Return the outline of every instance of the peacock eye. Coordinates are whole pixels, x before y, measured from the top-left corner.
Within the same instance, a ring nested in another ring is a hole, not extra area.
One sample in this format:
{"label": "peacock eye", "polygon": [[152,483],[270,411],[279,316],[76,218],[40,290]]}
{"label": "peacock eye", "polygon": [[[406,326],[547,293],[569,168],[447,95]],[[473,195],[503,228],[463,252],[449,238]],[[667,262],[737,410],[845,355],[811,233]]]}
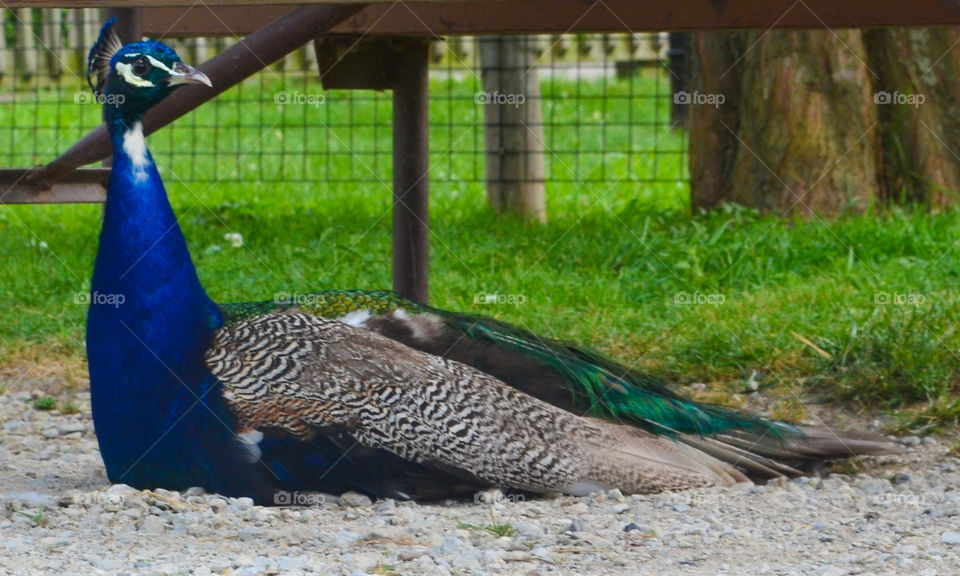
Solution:
{"label": "peacock eye", "polygon": [[133,63],[132,68],[133,72],[139,76],[141,76],[149,72],[151,68],[150,63],[144,59],[139,59]]}

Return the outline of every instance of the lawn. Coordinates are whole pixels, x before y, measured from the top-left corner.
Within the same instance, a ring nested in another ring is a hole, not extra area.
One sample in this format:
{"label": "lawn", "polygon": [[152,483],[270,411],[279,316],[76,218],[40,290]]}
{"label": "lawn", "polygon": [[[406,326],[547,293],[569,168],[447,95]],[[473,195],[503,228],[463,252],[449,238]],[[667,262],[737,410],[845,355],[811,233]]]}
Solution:
{"label": "lawn", "polygon": [[[550,156],[556,180],[549,188],[549,224],[534,225],[492,216],[485,203],[481,182],[457,175],[475,169],[469,154],[450,154],[446,149],[482,144],[480,107],[473,102],[474,81],[434,81],[455,96],[432,102],[433,133],[431,304],[444,308],[489,314],[553,336],[586,343],[627,363],[686,384],[704,381],[722,402],[747,390],[751,377],[764,392],[780,397],[779,417],[800,418],[805,401],[835,400],[901,414],[903,425],[922,429],[952,423],[960,412],[960,343],[957,300],[952,289],[960,272],[960,212],[895,211],[831,221],[782,221],[733,207],[690,216],[685,183],[638,181],[684,177],[682,156],[625,155],[624,150],[679,149],[685,140],[680,132],[622,129],[559,130],[546,136],[552,150],[603,149],[608,155]],[[227,93],[224,105],[198,112],[150,140],[204,283],[213,298],[222,301],[269,299],[275,294],[335,288],[383,289],[390,286],[389,98],[363,99],[351,105],[349,120],[324,109],[314,121],[317,141],[296,135],[311,111],[287,105],[260,106],[255,94],[289,88],[269,83]],[[0,273],[0,365],[25,361],[81,363],[85,306],[75,302],[89,287],[100,219],[100,206],[0,206],[0,249],[7,257]],[[97,121],[94,106],[57,106],[53,90],[48,99],[0,106],[1,145],[5,163],[23,165],[48,158]],[[562,97],[552,100],[554,122],[604,118],[612,125],[630,115],[652,119],[669,108],[651,99]],[[343,152],[328,163],[294,162],[277,151]],[[562,94],[572,86],[544,80],[544,94]],[[478,294],[508,295],[510,304],[485,304]],[[636,84],[611,82],[606,93],[629,92]],[[237,167],[235,150],[262,150],[265,154],[245,156]],[[464,131],[460,138],[438,128],[453,123]],[[244,245],[235,248],[224,234],[241,234]],[[254,125],[248,131],[227,126],[243,119]],[[61,125],[74,126],[59,145]],[[30,140],[22,126],[35,126]]]}

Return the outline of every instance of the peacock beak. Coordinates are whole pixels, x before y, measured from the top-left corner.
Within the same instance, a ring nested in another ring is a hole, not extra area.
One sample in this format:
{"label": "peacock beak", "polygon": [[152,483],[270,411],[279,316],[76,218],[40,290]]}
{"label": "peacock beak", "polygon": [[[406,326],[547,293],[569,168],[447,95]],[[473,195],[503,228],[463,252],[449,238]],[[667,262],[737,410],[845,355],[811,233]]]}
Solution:
{"label": "peacock beak", "polygon": [[209,87],[213,87],[210,79],[203,73],[181,62],[177,62],[173,66],[170,74],[167,80],[167,84],[173,86],[187,84],[203,84]]}

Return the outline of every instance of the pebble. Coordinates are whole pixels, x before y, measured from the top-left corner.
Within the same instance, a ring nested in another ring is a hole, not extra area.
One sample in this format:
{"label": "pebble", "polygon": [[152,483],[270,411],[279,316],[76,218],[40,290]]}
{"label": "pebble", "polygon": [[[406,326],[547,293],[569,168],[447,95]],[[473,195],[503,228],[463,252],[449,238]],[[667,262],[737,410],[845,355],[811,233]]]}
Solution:
{"label": "pebble", "polygon": [[950,545],[960,545],[960,532],[947,531],[940,534],[940,542]]}
{"label": "pebble", "polygon": [[362,536],[358,533],[345,530],[341,530],[334,535],[334,540],[339,547],[344,548],[352,546],[356,544],[361,540]]}
{"label": "pebble", "polygon": [[589,512],[589,507],[585,504],[581,502],[577,502],[567,507],[567,509],[570,514],[577,515],[581,515],[585,514]]}
{"label": "pebble", "polygon": [[372,505],[372,501],[368,496],[354,492],[348,492],[340,495],[339,502],[340,506],[347,508],[358,507],[368,507]]}
{"label": "pebble", "polygon": [[73,433],[81,433],[86,430],[86,426],[79,422],[74,422],[72,423],[68,423],[57,426],[57,430],[60,435],[65,435]]}
{"label": "pebble", "polygon": [[[0,398],[0,574],[191,574],[195,576],[249,576],[386,573],[449,576],[453,574],[612,574],[765,574],[781,576],[836,576],[868,574],[913,574],[917,576],[943,576],[960,563],[960,477],[958,460],[946,453],[952,441],[906,440],[912,449],[904,455],[865,461],[866,473],[806,478],[657,495],[625,495],[616,489],[578,498],[562,496],[493,499],[491,503],[476,504],[471,499],[419,504],[389,499],[374,501],[360,493],[324,496],[324,504],[310,507],[268,508],[256,506],[250,498],[228,498],[199,489],[141,491],[125,485],[108,485],[89,418],[89,395],[77,395],[78,414],[34,411],[29,393],[16,401],[10,392]],[[511,527],[509,535],[493,534],[487,529],[493,524]]]}
{"label": "pebble", "polygon": [[891,480],[892,484],[896,486],[908,483],[912,481],[911,475],[903,472],[897,472]]}
{"label": "pebble", "polygon": [[140,531],[152,534],[157,534],[162,533],[165,529],[165,524],[164,520],[157,516],[151,515],[143,519],[139,528]]}
{"label": "pebble", "polygon": [[444,538],[441,542],[430,551],[434,556],[438,555],[442,556],[455,554],[459,552],[462,547],[466,544],[456,536],[450,535]]}
{"label": "pebble", "polygon": [[521,520],[513,523],[513,527],[517,531],[519,535],[527,539],[535,539],[540,537],[543,532],[543,528],[538,522],[532,521],[525,521]]}
{"label": "pebble", "polygon": [[652,536],[656,533],[652,528],[643,524],[631,523],[624,526],[623,531],[629,533],[633,533],[634,535],[645,536]]}

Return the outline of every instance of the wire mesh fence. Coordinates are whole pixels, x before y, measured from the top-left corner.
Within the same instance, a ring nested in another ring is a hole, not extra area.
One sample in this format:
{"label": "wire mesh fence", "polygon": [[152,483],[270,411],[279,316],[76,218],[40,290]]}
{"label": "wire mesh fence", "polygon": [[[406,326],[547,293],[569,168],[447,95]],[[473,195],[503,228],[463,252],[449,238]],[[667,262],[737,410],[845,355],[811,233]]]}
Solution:
{"label": "wire mesh fence", "polygon": [[[666,63],[666,34],[527,36],[523,42],[533,64],[521,72],[535,77],[540,91],[528,101],[525,94],[499,94],[483,84],[479,39],[467,37],[434,41],[431,50],[430,109],[430,178],[435,190],[453,186],[483,186],[488,145],[484,137],[484,105],[518,105],[539,105],[543,125],[530,127],[541,141],[547,187],[570,186],[619,188],[625,196],[638,192],[684,194],[688,186],[686,133],[671,117],[671,72]],[[390,183],[392,171],[392,100],[389,93],[360,90],[323,90],[313,47],[304,47],[151,137],[151,149],[162,171],[182,182],[300,182],[312,185]],[[1,11],[4,32],[0,36],[0,166],[25,167],[50,161],[100,122],[101,110],[85,81],[86,52],[94,41],[102,20],[96,9],[55,10],[18,9]],[[189,62],[200,63],[237,41],[229,38],[181,38],[163,37]]]}

